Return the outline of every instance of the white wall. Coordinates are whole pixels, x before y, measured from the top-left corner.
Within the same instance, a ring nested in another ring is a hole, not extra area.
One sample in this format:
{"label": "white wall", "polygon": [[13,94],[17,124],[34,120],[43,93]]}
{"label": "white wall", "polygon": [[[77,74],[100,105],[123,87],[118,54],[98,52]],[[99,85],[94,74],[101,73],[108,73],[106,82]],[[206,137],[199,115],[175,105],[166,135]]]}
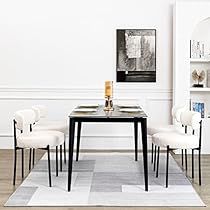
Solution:
{"label": "white wall", "polygon": [[[149,115],[149,121],[160,121],[164,123],[170,122],[170,114],[172,94],[172,11],[174,0],[149,0],[145,1],[133,0],[105,0],[101,1],[95,0],[60,1],[56,0],[38,0],[34,1],[22,0],[8,0],[0,2],[0,128],[0,147],[9,147],[13,144],[11,140],[12,130],[12,116],[15,110],[22,108],[29,107],[33,104],[46,104],[50,110],[50,117],[56,119],[64,119],[74,106],[80,103],[91,101],[103,102],[103,88],[105,80],[115,80],[116,50],[116,29],[122,28],[157,28],[157,83],[115,84],[115,98],[137,101],[142,105]],[[83,148],[132,148],[130,139],[133,133],[131,125],[127,127],[118,125],[105,127],[101,125],[90,125],[84,128],[83,136],[96,136],[92,138],[86,138]],[[98,139],[99,135],[112,137],[107,139]],[[128,136],[129,140],[124,140],[124,136]],[[120,141],[113,140],[116,136]]]}

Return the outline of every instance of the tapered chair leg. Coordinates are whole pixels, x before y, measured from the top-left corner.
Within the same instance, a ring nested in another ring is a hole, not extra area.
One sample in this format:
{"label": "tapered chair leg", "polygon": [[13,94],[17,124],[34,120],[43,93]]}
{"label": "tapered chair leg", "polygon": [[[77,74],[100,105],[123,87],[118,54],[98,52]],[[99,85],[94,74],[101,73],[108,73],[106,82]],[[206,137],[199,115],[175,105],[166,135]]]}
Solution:
{"label": "tapered chair leg", "polygon": [[158,145],[157,156],[157,164],[156,173],[156,177],[158,177],[159,167],[159,159],[160,147]]}
{"label": "tapered chair leg", "polygon": [[187,149],[185,149],[185,166],[187,172]]}
{"label": "tapered chair leg", "polygon": [[21,149],[22,155],[22,162],[21,160],[22,164],[22,179],[24,179],[24,149]]}
{"label": "tapered chair leg", "polygon": [[17,151],[15,147],[14,152],[14,167],[13,180],[13,185],[15,185],[16,179],[16,170],[17,156]]}
{"label": "tapered chair leg", "polygon": [[183,159],[184,159],[183,155],[184,156],[183,148],[181,151],[181,157],[182,161],[181,159],[182,165],[183,168],[184,161]]}
{"label": "tapered chair leg", "polygon": [[56,146],[56,176],[58,176],[58,146]]}
{"label": "tapered chair leg", "polygon": [[156,146],[155,144],[154,153],[154,166],[153,170],[155,171],[156,163]]}
{"label": "tapered chair leg", "polygon": [[153,163],[153,156],[154,144],[152,142],[152,146],[151,157],[151,163]]}
{"label": "tapered chair leg", "polygon": [[60,145],[60,170],[62,173],[62,145]]}
{"label": "tapered chair leg", "polygon": [[166,165],[166,188],[168,188],[168,175],[169,161],[169,146],[167,146],[167,152]]}
{"label": "tapered chair leg", "polygon": [[64,141],[64,146],[63,144],[64,148],[64,162],[66,165],[66,141]]}
{"label": "tapered chair leg", "polygon": [[49,180],[49,186],[51,187],[52,186],[51,177],[51,171],[50,158],[50,148],[48,144],[47,148],[48,158],[48,166]]}
{"label": "tapered chair leg", "polygon": [[192,180],[194,177],[194,149],[192,149]]}
{"label": "tapered chair leg", "polygon": [[201,185],[201,149],[199,149],[198,161],[199,167],[199,185]]}
{"label": "tapered chair leg", "polygon": [[29,172],[31,169],[31,161],[32,149],[30,147],[29,154]]}

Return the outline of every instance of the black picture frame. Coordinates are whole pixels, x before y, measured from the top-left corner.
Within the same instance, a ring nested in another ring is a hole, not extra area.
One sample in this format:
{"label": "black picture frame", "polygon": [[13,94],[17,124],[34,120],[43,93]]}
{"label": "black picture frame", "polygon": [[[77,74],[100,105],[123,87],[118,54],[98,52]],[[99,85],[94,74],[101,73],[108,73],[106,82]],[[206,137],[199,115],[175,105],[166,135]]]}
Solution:
{"label": "black picture frame", "polygon": [[156,29],[117,29],[116,32],[116,82],[156,82]]}

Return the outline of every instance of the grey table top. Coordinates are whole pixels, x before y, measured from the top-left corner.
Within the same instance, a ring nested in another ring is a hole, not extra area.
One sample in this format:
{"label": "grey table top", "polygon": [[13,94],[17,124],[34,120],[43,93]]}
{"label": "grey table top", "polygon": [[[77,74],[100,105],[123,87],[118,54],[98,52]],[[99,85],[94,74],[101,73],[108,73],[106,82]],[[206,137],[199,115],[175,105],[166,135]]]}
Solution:
{"label": "grey table top", "polygon": [[[140,106],[137,107],[141,110],[137,112],[124,112],[120,111],[120,106],[119,108],[116,104],[114,107],[114,110],[112,111],[104,111],[104,107],[103,105],[99,105],[99,107],[95,108],[98,110],[94,112],[76,112],[73,110],[69,116],[71,118],[146,118],[147,116],[143,110],[142,110]],[[79,108],[78,106],[77,108]]]}

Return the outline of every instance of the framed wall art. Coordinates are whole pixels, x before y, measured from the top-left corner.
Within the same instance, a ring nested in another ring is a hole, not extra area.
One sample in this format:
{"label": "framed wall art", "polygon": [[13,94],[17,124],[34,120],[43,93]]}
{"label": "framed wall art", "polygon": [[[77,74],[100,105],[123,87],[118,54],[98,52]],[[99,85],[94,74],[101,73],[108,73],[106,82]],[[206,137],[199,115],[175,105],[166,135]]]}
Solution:
{"label": "framed wall art", "polygon": [[117,82],[156,82],[156,29],[117,29],[117,35],[116,33],[117,41],[117,52],[116,73],[116,78]]}

